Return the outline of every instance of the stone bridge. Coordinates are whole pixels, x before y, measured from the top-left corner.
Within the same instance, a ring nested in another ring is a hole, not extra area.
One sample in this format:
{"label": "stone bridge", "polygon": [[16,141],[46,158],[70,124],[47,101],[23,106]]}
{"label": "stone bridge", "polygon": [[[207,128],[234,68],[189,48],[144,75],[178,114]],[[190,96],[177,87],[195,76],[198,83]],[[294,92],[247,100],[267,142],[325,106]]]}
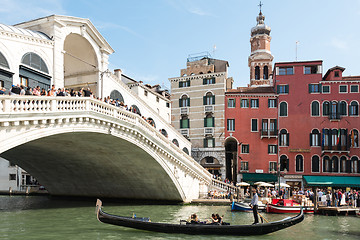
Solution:
{"label": "stone bridge", "polygon": [[209,173],[179,147],[153,127],[138,115],[130,112],[123,108],[114,106],[92,98],[17,96],[0,96],[0,156],[21,167],[38,180],[52,195],[92,197],[107,197],[114,198],[183,201],[187,202],[206,194],[213,181]]}

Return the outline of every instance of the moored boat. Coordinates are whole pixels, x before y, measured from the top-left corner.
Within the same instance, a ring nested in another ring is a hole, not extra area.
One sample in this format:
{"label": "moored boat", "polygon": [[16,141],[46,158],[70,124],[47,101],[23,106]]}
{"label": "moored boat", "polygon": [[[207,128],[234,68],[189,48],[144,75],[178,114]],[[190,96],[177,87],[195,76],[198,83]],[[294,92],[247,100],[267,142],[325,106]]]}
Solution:
{"label": "moored boat", "polygon": [[[251,212],[252,212],[252,208],[249,205],[249,203],[233,201],[231,205],[231,210],[234,211]],[[266,205],[259,201],[258,208],[259,211],[265,210],[266,206]]]}
{"label": "moored boat", "polygon": [[266,212],[269,213],[299,213],[302,211],[305,213],[314,213],[314,207],[312,206],[303,206],[296,202],[292,200],[286,199],[273,199],[273,201],[271,204],[267,204],[266,207]]}
{"label": "moored boat", "polygon": [[100,222],[120,226],[133,228],[143,230],[166,233],[177,233],[199,235],[234,235],[238,236],[243,235],[261,235],[273,232],[292,226],[303,221],[304,217],[303,212],[293,217],[288,217],[282,220],[278,221],[261,224],[247,225],[229,225],[207,224],[203,224],[199,223],[195,224],[188,223],[181,219],[179,224],[152,222],[147,218],[126,217],[114,215],[106,213],[102,210],[102,203],[99,199],[97,202],[96,209],[97,218]]}

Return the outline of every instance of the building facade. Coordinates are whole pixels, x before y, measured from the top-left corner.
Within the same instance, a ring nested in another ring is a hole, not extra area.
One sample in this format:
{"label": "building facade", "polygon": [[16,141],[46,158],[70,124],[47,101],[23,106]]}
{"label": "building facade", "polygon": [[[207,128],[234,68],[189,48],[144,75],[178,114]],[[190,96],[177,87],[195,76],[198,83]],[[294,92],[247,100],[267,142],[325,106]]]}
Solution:
{"label": "building facade", "polygon": [[224,141],[225,137],[224,133],[225,93],[226,89],[231,87],[233,80],[227,76],[227,69],[229,65],[227,61],[220,60],[211,58],[209,55],[200,55],[193,58],[188,58],[187,64],[187,68],[181,70],[180,77],[170,78],[171,86],[171,100],[172,104],[171,115],[171,121],[173,126],[183,135],[187,137],[192,144],[191,154],[193,158],[215,175],[220,175],[225,176],[225,160]]}

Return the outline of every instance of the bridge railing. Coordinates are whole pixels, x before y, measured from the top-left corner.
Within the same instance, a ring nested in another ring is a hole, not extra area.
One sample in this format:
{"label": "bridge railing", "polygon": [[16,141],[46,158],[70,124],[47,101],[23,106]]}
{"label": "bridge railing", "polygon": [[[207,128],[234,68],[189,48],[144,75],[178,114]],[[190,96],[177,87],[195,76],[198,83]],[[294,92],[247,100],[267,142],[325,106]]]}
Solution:
{"label": "bridge railing", "polygon": [[[173,151],[168,153],[174,156],[181,155],[183,164],[188,166],[200,175],[201,175],[204,180],[210,184],[209,180],[211,177],[210,173],[205,169],[190,156],[182,150],[170,140],[158,131],[137,114],[131,112],[122,107],[117,107],[90,97],[70,97],[26,96],[12,95],[10,96],[0,96],[0,123],[1,121],[1,115],[6,114],[6,119],[10,118],[8,114],[23,113],[34,113],[67,112],[87,112],[87,111],[99,113],[108,116],[110,116],[135,125],[147,132],[154,137],[164,145]],[[175,155],[171,153],[177,153]]]}
{"label": "bridge railing", "polygon": [[233,194],[236,193],[236,186],[232,185],[216,179],[212,179],[212,181],[211,188],[219,190],[220,189],[224,191],[229,191],[233,193]]}

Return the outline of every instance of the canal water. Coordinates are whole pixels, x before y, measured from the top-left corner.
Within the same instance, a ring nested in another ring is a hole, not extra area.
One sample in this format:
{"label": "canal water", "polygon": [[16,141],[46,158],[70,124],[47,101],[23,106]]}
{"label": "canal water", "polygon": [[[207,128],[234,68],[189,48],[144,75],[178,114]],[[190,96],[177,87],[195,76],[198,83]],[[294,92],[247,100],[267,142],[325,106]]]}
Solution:
{"label": "canal water", "polygon": [[[291,227],[268,235],[247,237],[219,236],[193,236],[189,235],[156,233],[109,225],[98,222],[95,215],[95,201],[83,200],[56,199],[42,196],[0,196],[0,239],[13,239],[17,240],[24,239],[48,240],[53,239],[69,239],[73,240],[80,239],[92,240],[115,239],[153,239],[157,240],[168,239],[202,239],[207,240],[214,239],[218,240],[245,239],[299,239],[303,240],[336,239],[346,240],[360,239],[360,218],[350,216],[336,217],[332,216],[306,215],[303,222]],[[150,217],[153,222],[179,223],[179,219],[186,219],[193,213],[197,213],[201,220],[208,218],[213,212],[224,216],[224,221],[234,224],[251,224],[253,220],[252,213],[230,212],[230,206],[180,205],[145,205],[125,203],[112,203],[104,201],[103,208],[106,212],[119,215],[130,216],[134,213],[139,217]],[[268,221],[278,220],[290,215],[262,213]]]}

